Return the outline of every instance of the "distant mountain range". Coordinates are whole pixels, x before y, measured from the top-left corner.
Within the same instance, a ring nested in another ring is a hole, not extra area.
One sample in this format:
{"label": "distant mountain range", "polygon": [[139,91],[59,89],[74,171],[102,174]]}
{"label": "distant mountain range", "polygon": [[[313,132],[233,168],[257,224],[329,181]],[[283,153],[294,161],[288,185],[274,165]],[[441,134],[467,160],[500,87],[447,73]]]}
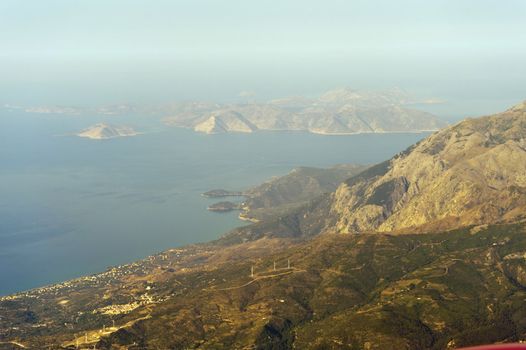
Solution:
{"label": "distant mountain range", "polygon": [[418,104],[434,104],[443,102],[437,99],[416,100],[401,89],[392,89],[384,91],[370,91],[342,88],[329,91],[316,98],[297,96],[276,99],[266,102],[253,102],[225,104],[199,101],[174,103],[165,105],[139,106],[120,104],[91,107],[65,106],[26,106],[4,105],[4,108],[38,114],[59,114],[75,116],[97,115],[106,117],[110,116],[145,115],[162,120],[165,125],[192,129],[197,132],[209,134],[228,133],[251,133],[259,131],[297,131],[332,135],[345,134],[411,132],[434,131],[446,126],[445,122],[426,112],[409,107]]}
{"label": "distant mountain range", "polygon": [[321,134],[342,134],[433,131],[446,125],[429,113],[405,107],[410,101],[409,97],[400,90],[396,89],[384,92],[373,92],[353,90],[346,88],[329,91],[317,98],[293,97],[273,100],[266,103],[254,103],[226,105],[201,103],[176,105],[169,117],[164,118],[164,122],[168,125],[191,128],[198,132],[210,134],[235,132],[250,133],[257,131],[302,131]]}
{"label": "distant mountain range", "polygon": [[138,133],[130,127],[126,126],[119,126],[111,125],[103,123],[99,123],[90,127],[79,132],[76,136],[97,140],[109,139],[114,138],[132,136],[138,135]]}
{"label": "distant mountain range", "polygon": [[[327,178],[317,171],[301,170],[302,176],[289,175],[286,179],[271,181],[252,195],[262,201],[261,208],[284,205],[299,205],[268,216],[260,222],[235,229],[216,241],[168,250],[133,263],[110,268],[107,272],[0,298],[0,348],[59,349],[90,348],[107,349],[326,349],[452,349],[470,345],[526,341],[526,122],[526,102],[495,115],[467,120],[439,131],[390,159],[353,175],[333,191],[304,199],[294,186],[325,192],[319,184]],[[214,190],[207,196],[225,196],[230,192]]]}

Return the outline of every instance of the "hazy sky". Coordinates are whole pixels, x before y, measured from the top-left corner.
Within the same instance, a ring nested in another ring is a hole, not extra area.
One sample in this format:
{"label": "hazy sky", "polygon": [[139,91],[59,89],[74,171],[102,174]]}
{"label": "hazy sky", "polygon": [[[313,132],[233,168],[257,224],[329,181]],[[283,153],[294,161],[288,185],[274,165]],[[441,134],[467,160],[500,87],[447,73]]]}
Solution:
{"label": "hazy sky", "polygon": [[219,100],[233,98],[242,90],[254,91],[262,98],[293,94],[314,94],[332,87],[380,88],[398,86],[425,94],[471,98],[526,99],[526,0],[317,0],[259,0],[143,0],[0,0],[0,103],[88,103],[134,101],[154,102],[187,99],[208,99]]}

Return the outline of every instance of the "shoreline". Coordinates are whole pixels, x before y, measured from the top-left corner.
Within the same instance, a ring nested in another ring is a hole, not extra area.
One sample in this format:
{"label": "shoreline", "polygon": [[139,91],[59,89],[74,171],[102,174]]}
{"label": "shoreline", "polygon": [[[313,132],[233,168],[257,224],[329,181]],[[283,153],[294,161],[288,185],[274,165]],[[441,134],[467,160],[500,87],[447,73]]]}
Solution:
{"label": "shoreline", "polygon": [[[309,134],[327,136],[350,136],[359,135],[382,134],[409,134],[432,133],[443,129],[444,128],[431,129],[413,130],[391,131],[369,131],[351,132],[333,133],[321,131],[317,131],[306,129],[258,129],[251,132],[244,132],[232,131],[211,133],[196,131],[193,127],[165,124],[164,125],[168,127],[188,130],[197,134],[208,135],[226,135],[230,134],[243,135],[265,133],[288,133]],[[450,126],[450,123],[443,127],[446,128]]]}

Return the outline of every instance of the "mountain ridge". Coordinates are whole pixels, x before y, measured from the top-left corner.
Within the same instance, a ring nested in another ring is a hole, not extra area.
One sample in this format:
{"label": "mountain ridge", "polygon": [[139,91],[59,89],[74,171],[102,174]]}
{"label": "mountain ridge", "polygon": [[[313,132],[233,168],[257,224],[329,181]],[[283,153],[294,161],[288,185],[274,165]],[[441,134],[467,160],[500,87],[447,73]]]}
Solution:
{"label": "mountain ridge", "polygon": [[[510,219],[525,208],[524,196],[526,189],[526,109],[522,103],[498,114],[464,121],[437,132],[391,160],[385,174],[370,181],[350,185],[346,182],[336,191],[331,212],[340,216],[337,226],[343,232],[374,230],[385,232],[415,228],[424,225],[435,225],[441,229],[455,228],[464,225],[496,222],[500,215]],[[485,198],[493,198],[492,203],[487,203]]]}
{"label": "mountain ridge", "polygon": [[381,133],[434,131],[447,124],[429,113],[403,106],[410,101],[408,96],[400,90],[377,92],[360,91],[344,88],[329,91],[317,98],[312,99],[298,97],[273,100],[267,103],[228,104],[224,105],[210,105],[208,110],[201,103],[195,111],[185,108],[164,119],[165,124],[174,126],[189,127],[196,131],[210,134],[234,132],[279,131],[299,131],[330,135],[340,135],[364,133]]}

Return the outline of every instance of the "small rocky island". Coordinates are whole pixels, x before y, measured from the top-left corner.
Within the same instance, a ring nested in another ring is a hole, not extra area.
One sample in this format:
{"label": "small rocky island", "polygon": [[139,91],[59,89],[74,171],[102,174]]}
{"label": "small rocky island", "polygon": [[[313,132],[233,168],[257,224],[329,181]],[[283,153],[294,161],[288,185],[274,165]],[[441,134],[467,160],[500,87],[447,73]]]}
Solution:
{"label": "small rocky island", "polygon": [[83,130],[79,133],[76,134],[76,136],[96,140],[101,140],[122,137],[135,136],[139,134],[135,130],[130,127],[126,126],[116,126],[103,123],[98,123],[88,128]]}
{"label": "small rocky island", "polygon": [[244,193],[239,191],[230,191],[222,189],[215,189],[206,192],[202,194],[202,196],[211,198],[230,197],[240,197],[244,196]]}
{"label": "small rocky island", "polygon": [[235,210],[239,210],[243,208],[242,207],[241,204],[236,203],[227,201],[223,201],[221,202],[215,203],[211,205],[206,208],[210,211],[219,212],[227,212]]}

